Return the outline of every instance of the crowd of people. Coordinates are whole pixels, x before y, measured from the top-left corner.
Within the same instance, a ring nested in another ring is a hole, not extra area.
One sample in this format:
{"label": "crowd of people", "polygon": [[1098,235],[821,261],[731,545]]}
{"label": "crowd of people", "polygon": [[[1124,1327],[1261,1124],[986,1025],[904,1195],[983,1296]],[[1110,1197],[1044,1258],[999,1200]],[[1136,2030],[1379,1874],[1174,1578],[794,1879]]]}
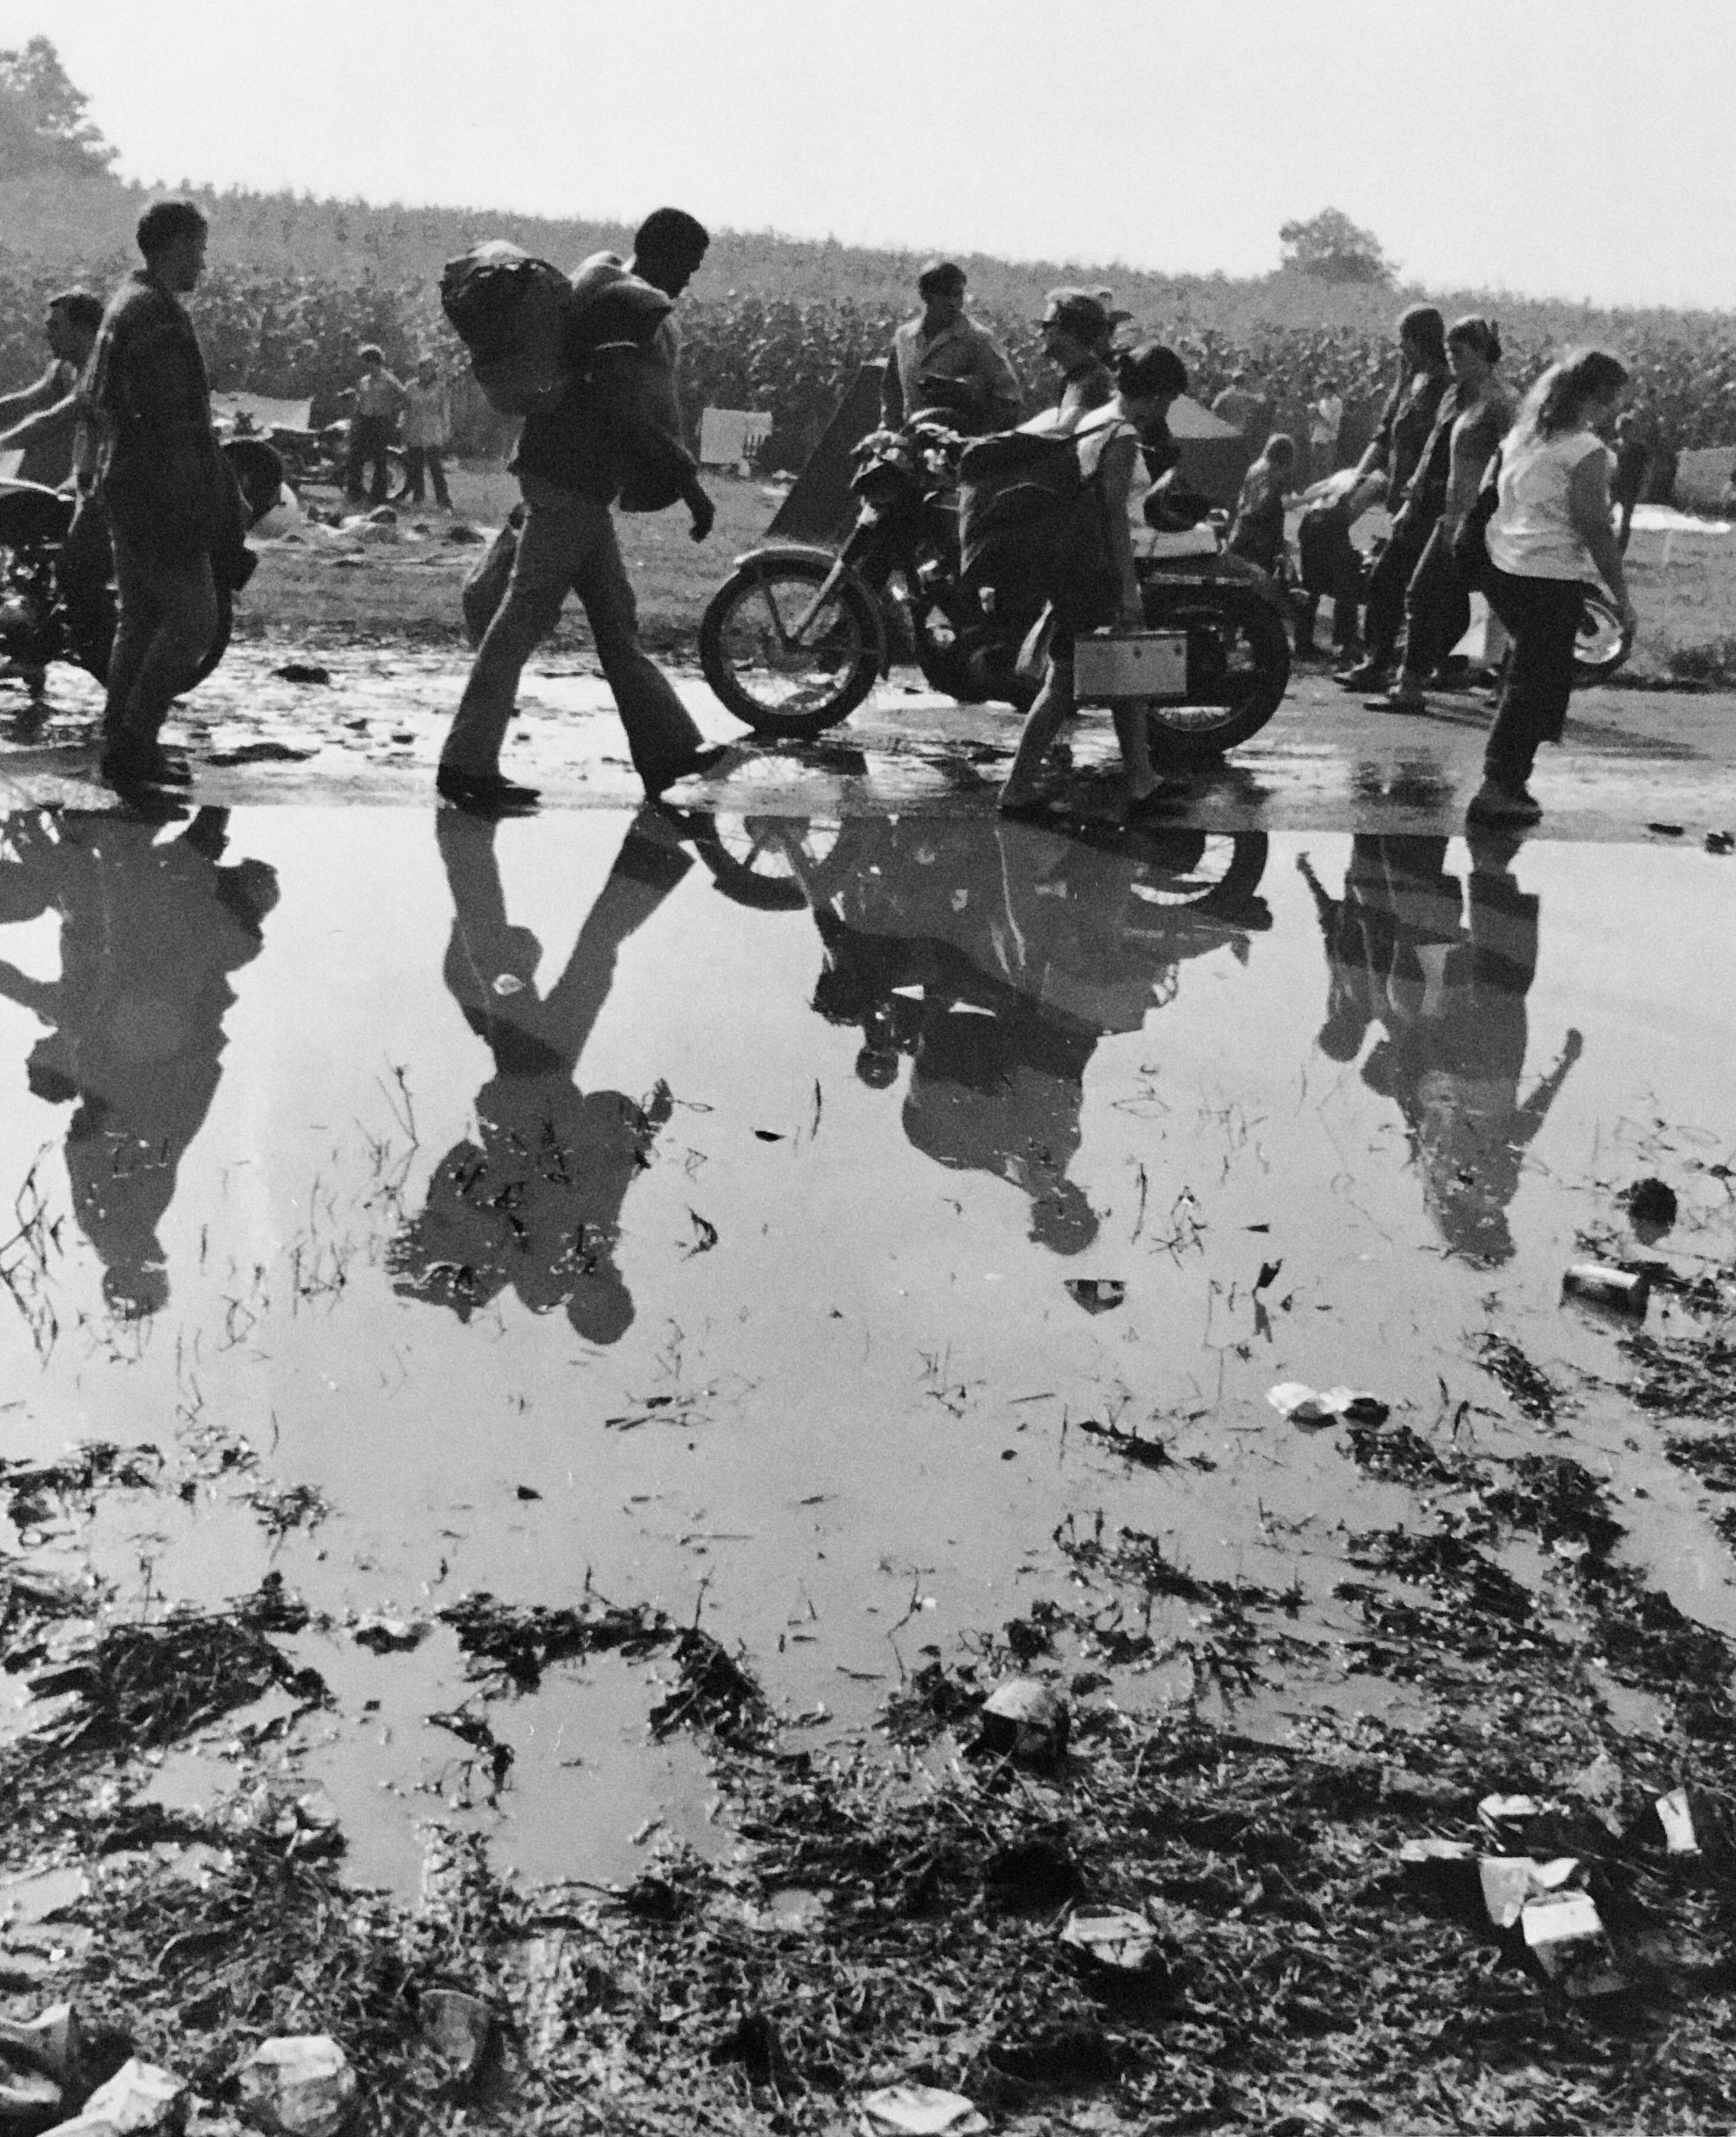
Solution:
{"label": "crowd of people", "polygon": [[[1653,442],[1637,412],[1626,411],[1612,455],[1602,441],[1631,381],[1627,367],[1599,350],[1576,351],[1546,367],[1520,402],[1503,377],[1503,339],[1491,320],[1416,304],[1402,315],[1380,418],[1359,460],[1312,486],[1300,527],[1301,653],[1311,653],[1317,603],[1331,598],[1341,680],[1386,713],[1415,712],[1444,675],[1480,591],[1511,644],[1473,819],[1527,824],[1541,814],[1527,784],[1537,747],[1562,732],[1585,586],[1602,580],[1627,632],[1636,626],[1620,556]],[[505,776],[499,760],[523,665],[576,591],[648,794],[718,762],[667,679],[644,652],[612,516],[616,504],[686,504],[694,540],[704,540],[715,517],[684,433],[673,307],[705,257],[709,234],[692,215],[663,207],[640,226],[631,258],[600,253],[576,272],[559,388],[528,407],[512,460],[523,500],[466,591],[476,657],[440,757],[436,786],[449,802],[497,812],[535,806],[537,790]],[[69,552],[112,553],[118,621],[107,663],[102,773],[120,790],[188,781],[158,739],[169,707],[218,640],[219,591],[239,588],[251,568],[241,490],[216,440],[205,357],[185,303],[203,273],[208,228],[202,210],[185,200],[156,202],[138,225],[143,263],[104,305],[82,289],[58,292],[48,304],[49,371],[0,408],[0,450],[68,431],[76,507]],[[955,261],[933,260],[918,275],[919,313],[897,326],[883,368],[883,421],[938,417],[968,434],[1024,430],[1066,445],[1080,486],[1097,499],[1101,538],[1055,567],[1039,687],[1000,797],[1007,812],[1048,812],[1044,762],[1074,707],[1073,653],[1082,632],[1144,624],[1131,514],[1179,457],[1166,417],[1192,379],[1184,351],[1155,341],[1117,346],[1129,318],[1105,288],[1051,291],[1037,329],[1053,404],[1019,426],[1029,392],[1010,355],[965,307],[966,276]],[[360,348],[346,479],[352,497],[383,499],[391,450],[402,439],[411,495],[445,505],[451,402],[436,359],[423,359],[406,384],[372,343]],[[1242,484],[1227,550],[1252,573],[1282,578],[1298,441],[1264,424],[1259,382],[1238,366],[1213,398],[1214,411],[1259,448]],[[1325,335],[1309,351],[1308,454],[1337,459],[1349,391],[1367,385],[1367,354]],[[1168,800],[1136,701],[1116,711],[1130,815]],[[630,286],[649,301],[609,338],[581,324],[585,306]],[[1391,526],[1365,578],[1350,529],[1378,499]]]}

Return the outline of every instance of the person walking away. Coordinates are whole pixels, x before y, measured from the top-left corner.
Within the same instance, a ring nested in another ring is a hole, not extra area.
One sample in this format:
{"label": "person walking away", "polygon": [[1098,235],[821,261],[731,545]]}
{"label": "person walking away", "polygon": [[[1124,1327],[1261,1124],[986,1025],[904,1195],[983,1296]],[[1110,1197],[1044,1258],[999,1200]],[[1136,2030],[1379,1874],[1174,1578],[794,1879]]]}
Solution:
{"label": "person walking away", "polygon": [[[1145,629],[1143,602],[1136,571],[1129,508],[1143,434],[1162,435],[1170,403],[1186,387],[1186,372],[1172,349],[1149,343],[1121,355],[1116,363],[1115,397],[1067,423],[1046,426],[1076,440],[1082,470],[1097,488],[1112,587],[1108,611],[1124,630]],[[1034,816],[1046,812],[1049,800],[1039,781],[1043,763],[1061,728],[1075,710],[1073,649],[1078,630],[1093,628],[1109,616],[1059,600],[1043,680],[1028,713],[998,804],[1003,814]],[[1126,770],[1126,806],[1130,819],[1168,794],[1171,788],[1159,778],[1151,761],[1145,705],[1130,702],[1114,708],[1114,724]],[[1089,352],[1065,325],[1055,324],[1045,333],[1045,349],[1069,383]]]}
{"label": "person walking away", "polygon": [[1286,432],[1274,432],[1244,476],[1227,544],[1228,553],[1246,560],[1275,582],[1281,577],[1285,566],[1285,499],[1291,484],[1296,456],[1295,440]]}
{"label": "person walking away", "polygon": [[[366,344],[357,352],[362,371],[353,390],[354,406],[348,441],[345,479],[346,496],[353,502],[367,501],[376,507],[387,501],[390,475],[389,450],[394,441],[398,417],[406,404],[406,390],[396,376],[386,368],[383,352],[376,345]],[[364,476],[370,478],[364,491]]]}
{"label": "person walking away", "polygon": [[[20,393],[0,400],[0,451],[24,450],[19,479],[28,479],[33,454],[46,453],[55,467],[64,440],[71,470],[60,488],[74,499],[74,516],[61,550],[57,582],[71,641],[90,660],[94,673],[105,676],[113,635],[113,620],[108,597],[112,554],[106,519],[95,494],[95,446],[83,378],[105,312],[101,300],[86,290],[73,287],[50,298],[45,329],[53,361],[41,380]],[[40,688],[43,672],[39,668],[29,674],[33,688]]]}
{"label": "person walking away", "polygon": [[1396,516],[1392,535],[1369,577],[1365,597],[1363,659],[1336,678],[1345,688],[1383,689],[1389,681],[1403,615],[1404,595],[1431,527],[1412,520],[1402,532],[1395,521],[1431,436],[1448,381],[1442,315],[1436,306],[1423,304],[1408,308],[1398,322],[1399,355],[1398,374],[1374,438],[1356,466],[1359,475],[1379,470],[1387,475],[1387,506]]}
{"label": "person walking away", "polygon": [[1637,624],[1612,524],[1608,492],[1608,452],[1597,431],[1611,418],[1628,375],[1620,361],[1602,350],[1580,348],[1548,368],[1527,394],[1514,427],[1501,445],[1497,502],[1486,533],[1489,565],[1483,591],[1514,641],[1512,655],[1485,755],[1485,778],[1466,811],[1471,822],[1524,825],[1536,822],[1544,812],[1527,786],[1538,747],[1561,737],[1572,687],[1575,645],[1587,584],[1596,573],[1608,585],[1625,631],[1632,634]]}
{"label": "person walking away", "polygon": [[[711,767],[727,752],[702,747],[701,734],[672,686],[639,645],[635,600],[620,553],[610,511],[629,475],[657,492],[666,487],[688,505],[695,542],[708,535],[716,516],[690,452],[667,424],[674,395],[665,342],[615,341],[597,350],[588,347],[582,310],[569,329],[571,382],[549,408],[526,417],[512,465],[519,481],[524,515],[503,599],[488,623],[444,749],[435,784],[444,799],[483,812],[533,806],[537,791],[502,776],[498,762],[525,660],[556,625],[567,590],[577,591],[641,781],[654,796],[680,778]],[[674,299],[702,263],[709,241],[702,224],[678,209],[659,209],[638,231],[630,271]]]}
{"label": "person walking away", "polygon": [[102,775],[119,788],[148,783],[189,783],[185,768],[165,757],[158,737],[173,699],[194,679],[219,630],[216,569],[233,585],[244,575],[241,499],[212,429],[208,378],[198,338],[181,300],[196,287],[204,266],[207,225],[202,210],[187,200],[155,202],[140,218],[136,239],[145,265],[132,272],[108,304],[90,359],[87,399],[97,428],[96,489],[111,533],[119,608],[104,711]]}
{"label": "person walking away", "polygon": [[898,326],[883,372],[881,410],[884,427],[896,430],[924,413],[936,414],[960,432],[974,436],[1011,428],[1018,422],[1024,392],[1017,372],[992,337],[965,313],[966,274],[951,260],[936,260],[925,265],[917,282],[923,312]]}
{"label": "person walking away", "polygon": [[421,506],[425,501],[425,479],[431,482],[437,507],[444,511],[452,509],[444,463],[451,425],[450,389],[432,356],[420,358],[415,377],[405,387],[402,437],[406,470],[405,501]]}
{"label": "person walking away", "polygon": [[1637,411],[1624,411],[1616,422],[1614,463],[1610,481],[1612,504],[1618,516],[1616,537],[1618,550],[1625,556],[1630,538],[1634,512],[1643,492],[1651,460],[1651,445]]}
{"label": "person walking away", "polygon": [[[1382,703],[1388,711],[1410,713],[1427,708],[1426,686],[1439,672],[1470,622],[1470,586],[1454,556],[1454,539],[1476,498],[1484,473],[1513,420],[1515,401],[1495,372],[1503,351],[1497,330],[1486,319],[1471,314],[1455,322],[1447,335],[1447,361],[1455,387],[1442,402],[1436,431],[1413,483],[1443,481],[1441,509],[1406,590],[1404,652],[1399,677]],[[1444,453],[1444,474],[1437,478],[1433,462]]]}

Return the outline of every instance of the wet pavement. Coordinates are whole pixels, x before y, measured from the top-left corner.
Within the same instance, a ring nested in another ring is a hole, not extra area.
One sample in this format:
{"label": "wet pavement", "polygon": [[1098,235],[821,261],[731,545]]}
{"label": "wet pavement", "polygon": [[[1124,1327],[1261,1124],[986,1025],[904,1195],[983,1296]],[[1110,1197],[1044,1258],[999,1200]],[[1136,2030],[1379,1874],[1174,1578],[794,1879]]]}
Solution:
{"label": "wet pavement", "polygon": [[[202,799],[227,806],[307,800],[424,802],[465,669],[455,650],[360,643],[312,650],[256,642],[232,649],[221,669],[187,702],[168,737],[188,749]],[[1320,669],[1300,668],[1273,722],[1177,806],[1176,820],[1217,830],[1457,831],[1478,776],[1490,708],[1470,694],[1441,694],[1422,715],[1373,712]],[[899,670],[868,705],[815,744],[756,745],[693,674],[677,674],[678,687],[708,737],[743,745],[726,777],[683,788],[683,798],[776,813],[831,816],[889,808],[946,813],[984,806],[1016,739],[1016,717],[1003,707],[959,707]],[[1612,687],[1577,695],[1563,747],[1543,752],[1534,785],[1548,812],[1538,836],[1578,840],[1690,839],[1736,828],[1736,698]],[[541,785],[548,808],[632,806],[639,796],[606,690],[590,657],[576,652],[528,671],[505,768]],[[0,684],[0,802],[109,806],[87,744],[98,696],[88,678],[56,668],[46,718],[27,718],[22,690]],[[1105,713],[1076,723],[1072,743],[1081,770],[1102,775],[1106,811],[1114,751]]]}
{"label": "wet pavement", "polygon": [[[15,1198],[0,1257],[1,1445],[12,1463],[90,1439],[157,1447],[132,1485],[78,1501],[14,1496],[8,1542],[38,1567],[109,1581],[121,1608],[240,1594],[275,1569],[317,1615],[286,1647],[326,1679],[332,1709],[294,1719],[281,1692],[161,1767],[155,1800],[209,1802],[237,1745],[279,1744],[337,1803],[357,1877],[411,1886],[432,1811],[477,1824],[528,1875],[625,1876],[652,1829],[721,1847],[698,1750],[646,1731],[669,1665],[606,1653],[550,1670],[533,1696],[484,1700],[441,1609],[480,1591],[520,1604],[651,1605],[740,1649],[797,1744],[867,1735],[888,1692],[987,1628],[1082,1594],[1077,1538],[1135,1528],[1194,1576],[1286,1596],[1234,1696],[1239,1726],[1278,1732],[1311,1702],[1402,1716],[1416,1689],[1347,1659],[1354,1534],[1406,1519],[1416,1494],[1270,1404],[1276,1383],[1369,1389],[1425,1439],[1498,1456],[1571,1450],[1618,1505],[1628,1555],[1695,1619],[1736,1632],[1729,1558],[1709,1498],[1625,1396],[1627,1322],[1562,1298],[1562,1272],[1591,1249],[1660,1252],[1685,1281],[1732,1263],[1728,1020],[1716,990],[1736,914],[1736,864],[1699,848],[1736,810],[1715,702],[1602,694],[1539,778],[1548,836],[1464,841],[1452,806],[1473,776],[1481,718],[1469,703],[1423,721],[1363,714],[1315,682],[1161,830],[1000,824],[990,802],[1007,716],[942,708],[899,689],[816,748],[748,756],[673,812],[622,806],[631,785],[591,678],[541,674],[526,693],[523,769],[567,806],[496,826],[428,805],[427,782],[456,673],[445,655],[329,654],[330,684],[286,681],[252,648],[187,709],[197,788],[172,821],[96,806],[78,755],[79,694],[4,759],[0,869],[0,1174]],[[1116,1688],[1128,1705],[1225,1696],[1181,1643],[1191,1606],[1178,1590]],[[1661,1248],[1635,1240],[1619,1197],[1643,1175],[1670,1181],[1682,1213]],[[1549,1550],[1514,1538],[1499,1563],[1535,1584]],[[1607,1687],[1614,1726],[1649,1728],[1649,1702]],[[1543,1375],[1547,1402],[1515,1400],[1515,1356]],[[1649,1328],[1689,1326],[1687,1309],[1661,1290]]]}

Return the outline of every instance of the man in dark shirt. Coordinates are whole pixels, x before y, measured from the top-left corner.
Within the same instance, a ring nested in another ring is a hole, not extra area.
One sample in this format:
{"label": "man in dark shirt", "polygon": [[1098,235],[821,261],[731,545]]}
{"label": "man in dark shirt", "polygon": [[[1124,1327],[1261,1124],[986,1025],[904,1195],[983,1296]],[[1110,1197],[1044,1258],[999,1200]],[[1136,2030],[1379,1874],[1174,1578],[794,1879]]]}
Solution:
{"label": "man in dark shirt", "polygon": [[569,334],[568,365],[573,381],[549,409],[526,417],[513,464],[523,497],[524,515],[504,598],[485,631],[440,759],[437,791],[455,804],[490,812],[530,806],[537,790],[503,778],[498,763],[524,663],[555,626],[568,589],[578,591],[641,779],[652,796],[723,754],[702,749],[700,733],[673,687],[639,645],[635,597],[620,555],[610,511],[629,476],[648,490],[660,482],[688,505],[696,542],[709,533],[715,514],[684,443],[659,415],[668,397],[667,359],[657,336],[669,308],[644,303],[647,284],[673,303],[703,260],[709,236],[694,219],[674,209],[660,209],[636,233],[632,276],[605,282],[596,299],[576,311]]}
{"label": "man in dark shirt", "polygon": [[146,265],[129,275],[109,303],[91,358],[88,397],[98,431],[97,483],[114,542],[119,617],[108,674],[102,771],[117,787],[164,781],[186,784],[185,769],[166,759],[157,738],[173,699],[194,679],[220,628],[212,553],[225,556],[240,544],[240,502],[212,426],[209,385],[200,343],[180,299],[195,287],[203,270],[207,227],[204,214],[190,201],[156,202],[140,219],[136,236]]}

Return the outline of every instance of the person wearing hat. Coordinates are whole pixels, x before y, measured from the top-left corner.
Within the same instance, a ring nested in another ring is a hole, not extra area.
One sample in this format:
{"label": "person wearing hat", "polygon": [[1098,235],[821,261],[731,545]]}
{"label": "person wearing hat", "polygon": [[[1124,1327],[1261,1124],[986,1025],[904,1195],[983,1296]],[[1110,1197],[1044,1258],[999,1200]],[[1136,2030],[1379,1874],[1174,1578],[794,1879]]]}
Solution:
{"label": "person wearing hat", "polygon": [[1110,309],[1097,292],[1064,286],[1048,291],[1038,324],[1043,353],[1063,375],[1063,392],[1058,406],[1033,420],[1027,428],[1072,430],[1086,414],[1106,404],[1114,397],[1116,379],[1110,367],[1110,345],[1115,325]]}
{"label": "person wearing hat", "polygon": [[924,265],[917,285],[924,310],[897,328],[883,374],[881,418],[885,427],[897,429],[925,412],[936,413],[963,433],[978,435],[1012,427],[1018,421],[1024,392],[1017,372],[994,340],[965,310],[965,273],[955,262],[936,260]]}
{"label": "person wearing hat", "polygon": [[[1139,463],[1148,439],[1161,451],[1169,407],[1187,385],[1186,372],[1173,350],[1153,343],[1121,353],[1111,372],[1104,355],[1111,325],[1102,306],[1087,292],[1057,292],[1044,315],[1045,346],[1071,387],[1087,377],[1078,355],[1092,320],[1071,299],[1082,296],[1102,324],[1094,366],[1109,382],[1108,395],[1070,421],[1058,410],[1051,429],[1078,441],[1082,471],[1095,484],[1101,497],[1107,561],[1114,576],[1113,619],[1123,630],[1144,630],[1144,606],[1132,543],[1130,509]],[[1025,721],[998,804],[1001,814],[1043,820],[1053,806],[1043,776],[1044,762],[1063,724],[1076,709],[1072,652],[1078,630],[1112,620],[1107,613],[1070,616],[1058,596],[1044,678]],[[1125,768],[1124,809],[1128,821],[1173,798],[1176,787],[1159,776],[1151,758],[1145,703],[1131,702],[1116,706],[1112,719]]]}

